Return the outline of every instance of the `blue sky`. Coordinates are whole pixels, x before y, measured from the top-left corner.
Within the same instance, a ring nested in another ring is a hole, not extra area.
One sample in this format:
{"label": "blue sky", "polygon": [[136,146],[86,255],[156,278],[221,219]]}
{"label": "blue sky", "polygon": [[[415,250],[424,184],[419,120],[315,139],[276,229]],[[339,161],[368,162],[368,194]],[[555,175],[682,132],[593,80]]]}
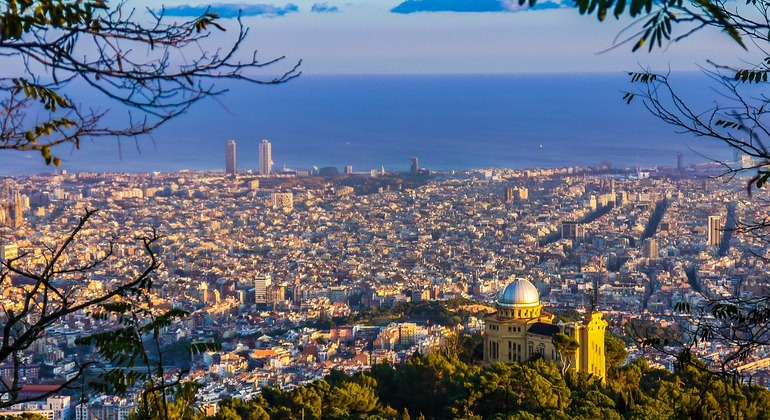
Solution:
{"label": "blue sky", "polygon": [[[253,2],[218,3],[214,6],[225,16],[243,8],[245,12],[244,23],[250,27],[249,48],[259,50],[262,59],[285,55],[291,60],[304,59],[303,72],[314,74],[441,73],[601,72],[608,71],[637,70],[642,66],[658,70],[670,68],[675,71],[694,70],[708,58],[729,57],[734,61],[747,56],[736,44],[717,31],[702,31],[692,38],[661,51],[630,53],[630,44],[600,53],[613,45],[613,40],[631,20],[597,22],[595,17],[581,16],[566,4],[571,0],[551,1],[538,10],[525,10],[509,0],[417,0],[404,4],[399,0],[293,0],[286,2]],[[183,15],[199,13],[209,3],[192,0],[174,0],[164,2],[170,14]],[[432,10],[443,8],[460,11],[424,11],[413,13],[396,13],[422,9]]]}

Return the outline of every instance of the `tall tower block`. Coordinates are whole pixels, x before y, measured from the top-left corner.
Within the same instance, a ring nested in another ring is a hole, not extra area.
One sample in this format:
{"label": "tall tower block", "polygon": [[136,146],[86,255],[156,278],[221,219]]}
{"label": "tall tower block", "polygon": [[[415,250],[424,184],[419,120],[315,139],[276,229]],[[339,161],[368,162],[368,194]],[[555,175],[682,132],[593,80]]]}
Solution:
{"label": "tall tower block", "polygon": [[226,144],[225,151],[225,159],[226,157],[225,169],[226,175],[233,177],[237,175],[236,145],[235,140],[228,140]]}
{"label": "tall tower block", "polygon": [[419,162],[418,157],[415,156],[410,158],[410,172],[412,175],[416,175],[419,171]]}
{"label": "tall tower block", "polygon": [[708,221],[708,235],[707,244],[719,246],[721,241],[722,225],[722,218],[719,216],[709,216]]}
{"label": "tall tower block", "polygon": [[259,173],[266,176],[272,174],[272,152],[271,143],[267,139],[263,139],[259,146]]}

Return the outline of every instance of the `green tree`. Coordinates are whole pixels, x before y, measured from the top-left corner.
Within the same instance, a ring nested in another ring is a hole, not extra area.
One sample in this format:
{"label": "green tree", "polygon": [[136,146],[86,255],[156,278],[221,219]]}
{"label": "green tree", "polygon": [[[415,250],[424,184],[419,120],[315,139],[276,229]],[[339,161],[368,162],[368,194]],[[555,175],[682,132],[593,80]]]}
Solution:
{"label": "green tree", "polygon": [[[146,353],[141,352],[145,333],[158,336],[160,329],[186,314],[178,310],[165,314],[154,312],[150,308],[138,306],[139,300],[146,299],[153,284],[153,276],[160,263],[152,247],[159,238],[155,231],[139,238],[145,252],[146,259],[136,275],[111,290],[95,296],[82,293],[94,269],[113,258],[113,244],[104,249],[104,256],[90,261],[82,261],[69,255],[78,237],[91,221],[96,211],[87,210],[73,231],[64,238],[57,247],[49,247],[42,267],[26,261],[26,254],[3,262],[0,283],[5,290],[25,296],[17,305],[2,307],[5,322],[0,343],[0,361],[13,364],[15,375],[9,379],[0,379],[0,407],[10,406],[16,403],[44,398],[76,383],[82,378],[86,370],[101,365],[101,359],[82,358],[77,372],[59,387],[41,394],[22,399],[18,397],[21,387],[18,376],[21,354],[41,338],[45,330],[72,314],[79,312],[90,312],[94,318],[105,320],[112,314],[120,313],[124,320],[132,325],[125,325],[109,332],[80,338],[78,345],[95,344],[100,355],[117,367],[140,362],[148,369],[143,372],[129,372],[114,369],[100,375],[101,382],[97,384],[98,389],[124,392],[131,386],[157,372],[152,370]],[[16,287],[11,282],[11,275],[28,280],[32,287]],[[83,275],[81,282],[62,282],[61,278],[67,278],[74,274]],[[90,296],[81,299],[76,296]]]}
{"label": "green tree", "polygon": [[406,407],[412,415],[421,414],[431,418],[449,418],[450,403],[456,396],[464,394],[463,380],[473,371],[469,366],[459,360],[456,355],[447,355],[436,352],[425,355],[416,354],[406,364],[395,371],[395,378],[396,392],[392,401],[383,401],[395,408]]}
{"label": "green tree", "polygon": [[23,413],[19,415],[4,415],[0,416],[0,420],[47,420],[47,417],[39,414],[31,413]]}
{"label": "green tree", "polygon": [[228,398],[220,401],[218,412],[213,416],[207,418],[211,420],[269,420],[270,418],[265,408],[267,407],[264,399],[259,397],[245,403],[240,399],[234,399]]}
{"label": "green tree", "polygon": [[[165,17],[163,9],[145,14],[128,8],[122,3],[111,5],[102,0],[8,0],[0,2],[0,52],[3,56],[4,75],[0,80],[4,119],[0,124],[0,149],[39,150],[47,163],[58,165],[61,161],[50,152],[53,146],[68,143],[78,148],[83,140],[104,137],[144,135],[183,112],[202,99],[225,92],[213,84],[217,80],[230,79],[262,84],[282,83],[298,75],[298,63],[276,77],[261,78],[259,69],[281,61],[281,57],[260,62],[255,54],[246,61],[237,53],[247,36],[247,30],[237,19],[236,32],[215,51],[205,51],[200,42],[212,34],[212,29],[222,32],[227,29],[216,13],[209,12],[185,22],[173,21]],[[73,92],[89,89],[119,104],[125,105],[123,123],[113,117],[106,121],[107,112],[82,101]],[[77,86],[68,90],[70,83]]]}
{"label": "green tree", "polygon": [[[238,54],[249,32],[238,19],[227,25],[216,14],[208,12],[187,21],[168,20],[162,9],[144,14],[127,8],[123,2],[111,4],[102,0],[0,0],[0,52],[4,71],[0,81],[0,149],[39,151],[46,163],[58,166],[62,162],[51,151],[56,145],[69,144],[78,149],[85,139],[132,137],[144,135],[183,113],[200,100],[226,92],[214,83],[223,80],[234,80],[257,84],[283,83],[299,75],[298,64],[290,65],[275,77],[262,77],[261,70],[280,61],[283,57],[260,61],[255,53],[245,60]],[[85,310],[98,317],[116,313],[133,324],[106,334],[92,336],[81,341],[94,345],[102,359],[119,365],[140,364],[146,369],[127,373],[113,369],[105,371],[93,385],[102,390],[122,391],[139,382],[147,383],[143,409],[151,414],[150,400],[166,409],[166,387],[177,387],[176,392],[186,392],[177,378],[168,384],[160,374],[161,351],[153,361],[144,353],[145,335],[156,339],[158,331],[186,314],[177,310],[165,314],[142,307],[136,299],[151,290],[153,273],[160,266],[152,247],[159,237],[155,231],[139,239],[145,249],[147,260],[136,276],[96,297],[79,298],[82,285],[59,281],[77,273],[85,277],[114,257],[111,244],[105,251],[106,257],[81,262],[69,255],[95,212],[88,209],[69,235],[56,246],[48,246],[44,264],[38,268],[24,255],[2,263],[0,270],[0,284],[4,290],[22,293],[19,305],[3,306],[4,325],[0,342],[0,363],[12,364],[18,373],[20,354],[42,337],[44,332],[70,314]],[[0,407],[46,397],[59,389],[23,399],[19,398],[20,383],[18,374],[0,381]],[[228,25],[236,28],[229,39],[219,37],[219,50],[207,51],[200,43],[215,32],[225,32]],[[99,364],[101,360],[80,360],[79,371],[62,385],[61,390],[79,381],[86,370]],[[107,99],[113,106],[103,109],[86,102],[92,93]],[[10,283],[11,276],[24,279],[33,285],[23,290]],[[197,344],[188,348],[193,352],[202,351],[203,347]]]}
{"label": "green tree", "polygon": [[562,374],[565,374],[567,370],[571,367],[573,358],[580,346],[578,342],[573,338],[561,333],[555,333],[552,340],[558,357],[557,361],[562,370]]}
{"label": "green tree", "polygon": [[[202,413],[195,408],[196,396],[196,392],[200,387],[197,383],[188,381],[177,384],[172,387],[167,387],[158,389],[152,392],[144,392],[142,396],[142,400],[138,411],[131,413],[129,420],[199,420],[203,418]],[[169,397],[170,391],[173,391],[170,399]]]}
{"label": "green tree", "polygon": [[615,371],[628,357],[628,352],[626,349],[626,344],[619,338],[608,332],[605,335],[605,358],[608,375],[613,375]]}

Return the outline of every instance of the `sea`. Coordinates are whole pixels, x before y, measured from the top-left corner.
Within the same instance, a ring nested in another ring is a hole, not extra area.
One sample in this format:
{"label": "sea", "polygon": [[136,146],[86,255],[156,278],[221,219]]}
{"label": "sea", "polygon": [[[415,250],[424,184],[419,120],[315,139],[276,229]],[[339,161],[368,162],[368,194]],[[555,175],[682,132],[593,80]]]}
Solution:
{"label": "sea", "polygon": [[[145,137],[84,140],[77,150],[68,145],[56,147],[52,153],[63,160],[60,169],[72,172],[175,172],[183,170],[224,170],[225,144],[230,138],[237,141],[237,166],[240,171],[258,169],[258,144],[265,138],[271,142],[275,169],[304,169],[352,166],[354,171],[406,171],[412,156],[418,157],[420,167],[436,170],[589,166],[608,160],[616,167],[675,166],[680,151],[686,165],[713,160],[733,160],[732,150],[715,140],[694,137],[653,117],[638,99],[627,105],[623,98],[624,92],[637,90],[626,73],[583,74],[445,75],[305,75],[284,84],[267,86],[246,84],[221,83],[216,86],[229,92],[196,104],[192,109]],[[699,110],[710,110],[715,95],[709,78],[697,72],[668,75],[677,92]],[[58,170],[44,164],[39,152],[0,151],[0,176],[20,176]],[[109,118],[119,125],[127,111],[85,89],[78,97],[84,102],[110,111]]]}

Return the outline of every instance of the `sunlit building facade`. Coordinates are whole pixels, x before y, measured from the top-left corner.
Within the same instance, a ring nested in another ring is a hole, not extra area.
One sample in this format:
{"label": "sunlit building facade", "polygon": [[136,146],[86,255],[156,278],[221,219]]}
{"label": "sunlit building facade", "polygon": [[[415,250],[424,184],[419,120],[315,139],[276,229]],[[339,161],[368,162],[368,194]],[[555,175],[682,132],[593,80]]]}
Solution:
{"label": "sunlit building facade", "polygon": [[608,325],[601,312],[588,312],[582,321],[553,323],[554,318],[552,314],[543,311],[538,290],[531,282],[525,279],[515,279],[499,292],[497,304],[497,312],[485,318],[484,357],[485,363],[505,362],[523,362],[538,354],[546,360],[558,361],[557,351],[552,339],[556,333],[562,333],[576,341],[579,348],[572,354],[567,356],[568,364],[571,369],[588,372],[602,378],[606,376],[604,339],[605,331]]}

